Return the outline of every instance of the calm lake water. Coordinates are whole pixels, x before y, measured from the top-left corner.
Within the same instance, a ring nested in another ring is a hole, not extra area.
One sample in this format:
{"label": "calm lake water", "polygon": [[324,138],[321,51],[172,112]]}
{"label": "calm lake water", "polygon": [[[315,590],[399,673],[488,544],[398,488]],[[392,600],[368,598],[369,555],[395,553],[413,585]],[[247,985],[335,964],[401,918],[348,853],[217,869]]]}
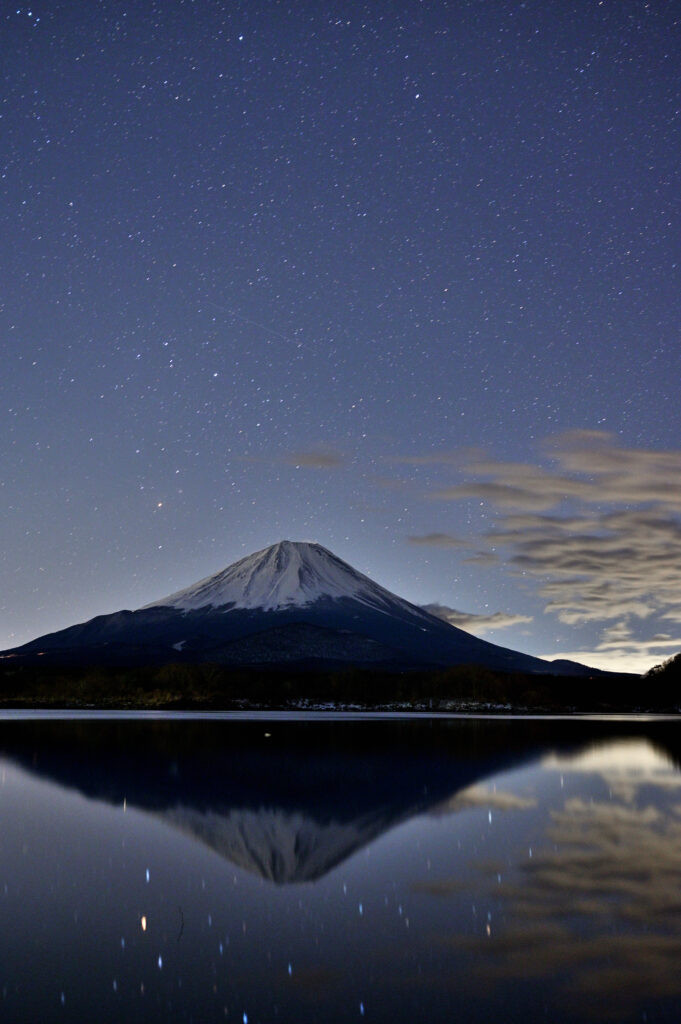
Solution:
{"label": "calm lake water", "polygon": [[0,720],[0,1019],[4,1021],[169,1021],[297,1022],[681,1021],[681,722],[476,720],[472,719],[299,720],[259,718],[232,720]]}

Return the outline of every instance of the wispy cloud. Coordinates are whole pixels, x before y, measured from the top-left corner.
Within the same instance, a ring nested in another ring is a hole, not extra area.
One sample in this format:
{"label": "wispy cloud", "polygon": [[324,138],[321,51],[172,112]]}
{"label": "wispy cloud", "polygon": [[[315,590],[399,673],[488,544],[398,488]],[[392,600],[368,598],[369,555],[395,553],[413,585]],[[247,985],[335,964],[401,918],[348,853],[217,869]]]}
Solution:
{"label": "wispy cloud", "polygon": [[[615,671],[643,673],[649,669],[653,663],[662,662],[681,648],[681,636],[674,636],[670,634],[654,634],[650,639],[640,640],[635,638],[627,623],[623,621],[603,630],[600,641],[593,649],[562,652],[559,657],[577,661],[591,667]],[[557,656],[553,655],[544,655],[548,661]]]}
{"label": "wispy cloud", "polygon": [[[678,584],[681,567],[681,527],[673,510],[659,508],[591,512],[563,521],[556,517],[535,515],[501,517],[497,528],[492,531],[494,547],[506,549],[512,567],[518,572],[547,580],[540,593],[547,599],[546,610],[554,613],[566,624],[614,619],[630,614],[644,619],[655,613],[681,615],[681,594]],[[610,500],[604,491],[604,504]]]}
{"label": "wispy cloud", "polygon": [[601,506],[605,503],[620,505],[658,505],[681,512],[681,451],[659,451],[621,448],[616,445],[613,435],[605,432],[581,430],[564,433],[543,445],[543,454],[555,463],[555,469],[545,469],[530,463],[503,462],[491,459],[468,459],[465,465],[466,475],[480,478],[438,490],[433,497],[452,500],[473,497],[485,499],[502,508],[543,511],[555,508],[570,500],[588,505]]}
{"label": "wispy cloud", "polygon": [[335,469],[341,467],[345,464],[345,459],[343,455],[337,451],[332,449],[317,449],[319,450],[296,451],[292,452],[285,456],[284,460],[287,464],[303,468],[323,470]]}
{"label": "wispy cloud", "polygon": [[433,603],[422,606],[425,610],[450,624],[476,635],[482,634],[509,627],[532,622],[533,618],[529,616],[499,612],[488,614],[476,614],[463,612],[437,603]]}
{"label": "wispy cloud", "polygon": [[312,449],[298,450],[257,455],[239,456],[239,461],[249,464],[278,466],[285,465],[300,468],[319,470],[331,470],[347,466],[348,458],[341,452],[332,447],[325,448],[321,447]]}
{"label": "wispy cloud", "polygon": [[461,466],[479,453],[477,449],[458,449],[451,451],[436,451],[432,453],[397,456],[390,457],[387,461],[397,464],[417,466],[434,465],[439,464]]}
{"label": "wispy cloud", "polygon": [[499,555],[494,551],[490,550],[488,551],[477,551],[462,560],[467,564],[476,565],[480,567],[487,567],[496,565],[500,562]]}
{"label": "wispy cloud", "polygon": [[[542,449],[552,462],[549,467],[479,458],[466,464],[466,481],[438,489],[431,497],[446,501],[475,497],[496,509],[496,524],[475,544],[504,559],[516,574],[539,580],[546,610],[567,625],[657,616],[681,623],[681,452],[620,448],[610,434],[594,431],[575,431],[555,438]],[[672,651],[676,639],[650,641],[649,652],[668,646]],[[599,653],[619,650],[613,639],[604,641]],[[625,646],[633,653],[634,640],[628,639]]]}
{"label": "wispy cloud", "polygon": [[467,543],[461,539],[447,533],[430,533],[425,535],[409,536],[407,539],[410,544],[427,546],[442,547],[458,547],[467,546]]}

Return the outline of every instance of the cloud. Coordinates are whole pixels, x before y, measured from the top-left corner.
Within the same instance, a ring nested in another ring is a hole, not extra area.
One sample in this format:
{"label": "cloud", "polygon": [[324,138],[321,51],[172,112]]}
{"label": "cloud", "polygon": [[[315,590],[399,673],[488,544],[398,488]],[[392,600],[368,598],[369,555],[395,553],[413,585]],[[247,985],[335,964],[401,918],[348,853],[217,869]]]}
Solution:
{"label": "cloud", "polygon": [[455,500],[467,498],[483,499],[503,508],[519,508],[535,511],[549,510],[568,497],[584,499],[589,492],[583,483],[565,478],[551,477],[534,467],[517,464],[490,464],[469,465],[468,470],[475,474],[499,474],[498,479],[457,485],[434,492],[433,498],[443,500]]}
{"label": "cloud", "polygon": [[333,448],[317,448],[319,449],[299,450],[273,455],[258,455],[240,456],[239,461],[249,464],[286,465],[298,468],[308,468],[318,470],[326,470],[339,468],[346,465],[347,460],[345,455]]}
{"label": "cloud", "polygon": [[608,627],[603,631],[602,638],[603,645],[613,645],[617,646],[624,642],[630,641],[632,636],[631,631],[626,622],[622,621]]}
{"label": "cloud", "polygon": [[440,465],[438,464],[461,466],[475,453],[477,453],[477,449],[471,449],[469,448],[450,451],[434,452],[423,455],[415,455],[395,456],[388,459],[387,461],[397,464],[418,466],[423,465]]}
{"label": "cloud", "polygon": [[475,565],[482,567],[489,567],[498,564],[500,560],[499,555],[494,551],[478,551],[463,559],[464,563]]}
{"label": "cloud", "polygon": [[339,468],[345,464],[345,459],[341,454],[334,450],[314,450],[293,452],[287,455],[284,461],[288,464],[298,467],[323,470]]}
{"label": "cloud", "polygon": [[463,612],[437,603],[433,603],[421,606],[424,610],[437,617],[442,619],[450,624],[474,634],[479,634],[513,626],[532,622],[533,618],[529,616],[498,612],[487,614],[476,614]]}
{"label": "cloud", "polygon": [[681,511],[681,488],[677,485],[681,474],[681,451],[662,451],[618,448],[612,434],[598,431],[572,431],[556,437],[543,444],[543,453],[556,464],[554,469],[545,469],[530,463],[505,462],[491,459],[468,459],[465,464],[467,474],[481,478],[478,482],[472,481],[436,492],[435,497],[455,499],[459,498],[482,497],[502,507],[540,511],[555,508],[570,500],[602,507],[604,502],[624,505],[661,504],[670,509]]}
{"label": "cloud", "polygon": [[676,622],[681,623],[681,607],[670,610],[662,615],[662,619]]}
{"label": "cloud", "polygon": [[672,654],[681,649],[681,636],[676,638],[668,634],[655,634],[651,639],[641,640],[635,639],[628,625],[623,621],[602,631],[600,642],[591,650],[581,650],[543,656],[548,660],[557,658],[573,660],[594,668],[631,673],[645,673],[651,666],[666,659]]}
{"label": "cloud", "polygon": [[[588,667],[610,672],[627,673],[643,675],[656,665],[662,662],[681,649],[681,638],[669,643],[666,649],[660,650],[660,644],[641,642],[637,646],[605,651],[598,648],[593,650],[583,649],[540,655],[547,661],[564,659],[577,662]],[[641,703],[645,705],[645,695],[642,694]]]}
{"label": "cloud", "polygon": [[626,614],[646,618],[654,612],[681,612],[681,593],[677,585],[681,566],[681,526],[672,513],[665,509],[624,511],[604,511],[596,518],[590,513],[582,517],[571,517],[567,524],[551,516],[530,516],[502,518],[493,533],[495,547],[505,547],[510,553],[509,563],[516,571],[549,579],[541,592],[548,600],[546,610],[557,614],[560,620],[569,624],[618,618]]}
{"label": "cloud", "polygon": [[413,536],[409,536],[407,539],[410,544],[440,547],[457,547],[466,546],[466,542],[450,534],[444,533],[430,533],[425,535]]}
{"label": "cloud", "polygon": [[[448,501],[475,498],[496,509],[496,523],[481,539],[492,558],[502,557],[515,575],[538,580],[546,611],[567,625],[657,616],[673,622],[681,622],[681,467],[681,451],[659,451],[618,447],[612,435],[598,431],[572,431],[545,443],[542,455],[550,460],[550,467],[480,458],[469,460],[465,467],[466,481],[436,490],[430,497]],[[653,648],[677,643],[671,639],[650,641]],[[605,639],[598,653],[607,651]],[[634,643],[625,637],[627,650]],[[606,642],[614,646],[616,638],[612,637]],[[643,657],[645,644],[637,652]]]}
{"label": "cloud", "polygon": [[555,451],[556,457],[564,471],[593,477],[594,499],[602,484],[606,484],[610,500],[616,500],[626,503],[640,503],[643,495],[645,501],[662,503],[677,510],[681,509],[681,492],[678,483],[681,472],[681,451],[660,451],[648,449],[633,449],[621,448],[616,445],[613,435],[605,432],[580,430],[568,432],[558,436],[549,444]]}

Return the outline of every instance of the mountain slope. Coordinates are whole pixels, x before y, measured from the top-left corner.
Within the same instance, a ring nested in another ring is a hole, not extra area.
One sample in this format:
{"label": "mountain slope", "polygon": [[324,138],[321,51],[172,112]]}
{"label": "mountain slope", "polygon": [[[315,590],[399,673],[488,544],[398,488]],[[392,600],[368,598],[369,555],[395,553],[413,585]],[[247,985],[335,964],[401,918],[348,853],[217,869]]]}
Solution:
{"label": "mountain slope", "polygon": [[265,611],[308,606],[322,599],[351,599],[371,608],[386,611],[396,604],[413,611],[414,607],[360,573],[319,544],[300,542],[283,541],[245,557],[220,572],[193,585],[144,607],[170,607],[185,611],[212,608],[258,609]]}
{"label": "mountain slope", "polygon": [[473,662],[501,671],[552,672],[547,662],[481,640],[447,623],[386,590],[318,544],[283,541],[236,562],[219,573],[135,611],[123,611],[99,617],[46,636],[7,653],[25,657],[44,656],[58,660],[138,664],[184,661],[246,665],[292,663],[321,665],[374,664],[395,667],[444,666]]}

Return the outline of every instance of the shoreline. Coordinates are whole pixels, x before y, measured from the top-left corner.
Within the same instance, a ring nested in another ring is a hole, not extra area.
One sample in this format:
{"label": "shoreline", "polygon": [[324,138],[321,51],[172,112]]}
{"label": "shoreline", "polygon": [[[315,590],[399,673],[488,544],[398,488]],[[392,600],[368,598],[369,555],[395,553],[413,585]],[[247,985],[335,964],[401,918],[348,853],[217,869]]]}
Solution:
{"label": "shoreline", "polygon": [[162,704],[113,701],[107,702],[8,701],[0,703],[0,720],[27,718],[61,718],[146,717],[227,718],[272,717],[308,719],[341,718],[353,719],[420,718],[597,719],[681,719],[681,707],[564,707],[539,706],[535,707],[487,702],[448,701],[437,704],[394,702],[371,705],[354,702],[318,702],[310,701],[259,703],[235,701],[223,706],[185,701],[172,701]]}

